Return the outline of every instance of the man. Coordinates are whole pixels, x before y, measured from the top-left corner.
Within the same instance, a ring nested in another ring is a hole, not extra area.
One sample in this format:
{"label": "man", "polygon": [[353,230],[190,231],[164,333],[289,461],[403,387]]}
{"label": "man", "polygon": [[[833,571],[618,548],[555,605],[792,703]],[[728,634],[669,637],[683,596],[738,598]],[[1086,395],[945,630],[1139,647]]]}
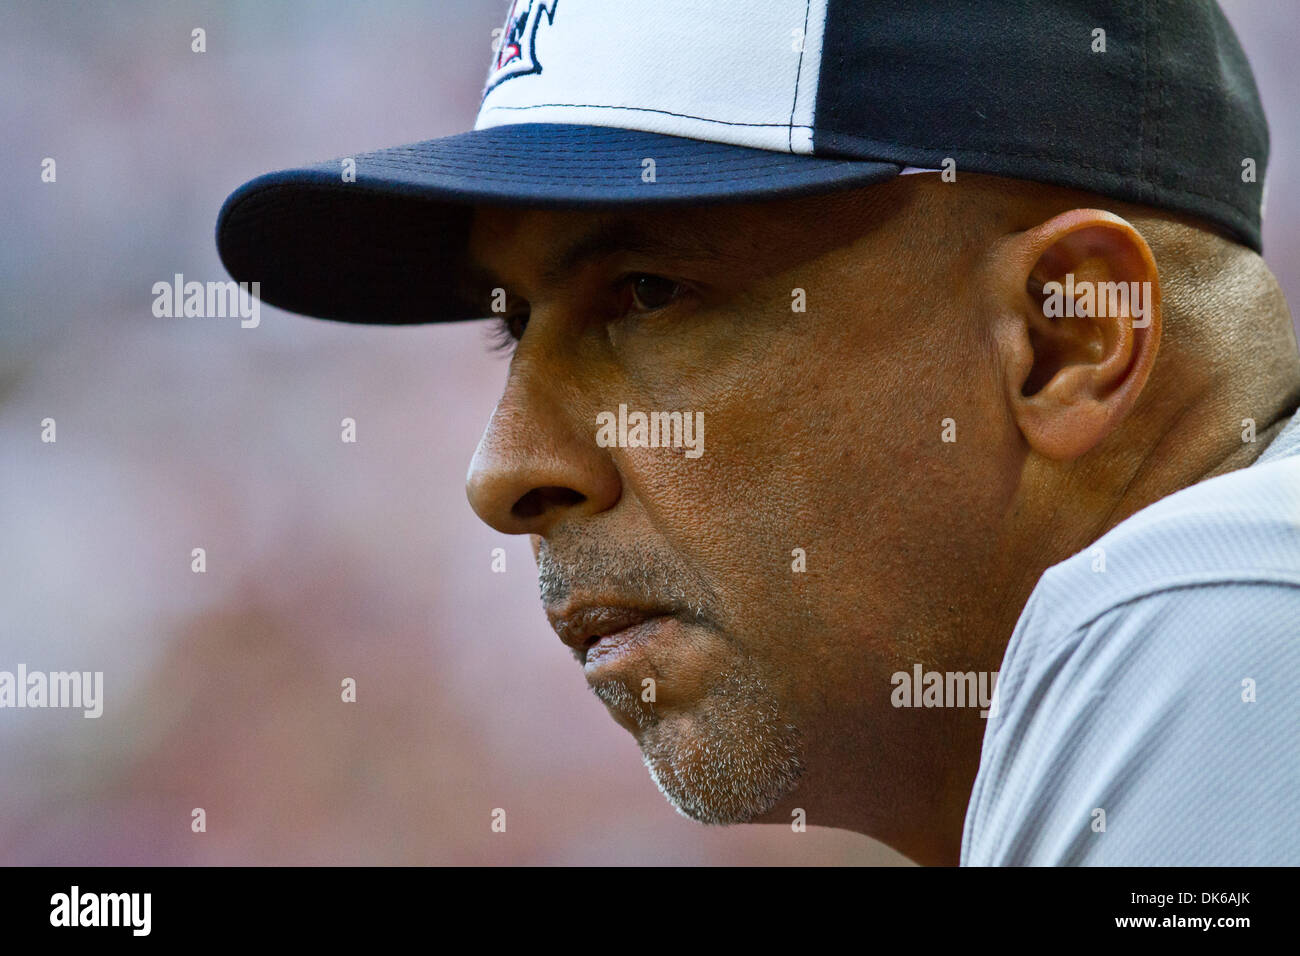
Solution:
{"label": "man", "polygon": [[1267,132],[1247,62],[1215,5],[1057,3],[1050,12],[1009,0],[939,10],[929,3],[767,0],[742,6],[519,0],[509,10],[510,55],[495,55],[475,132],[355,158],[355,182],[335,163],[258,178],[228,199],[218,230],[223,261],[276,305],[332,319],[400,323],[494,316],[513,355],[505,388],[468,473],[470,504],[496,530],[532,536],[546,613],[610,712],[637,739],[652,777],[677,810],[704,823],[806,821],[870,834],[924,864],[1227,864],[1296,862],[1300,683],[1300,359],[1286,306],[1258,251]]}

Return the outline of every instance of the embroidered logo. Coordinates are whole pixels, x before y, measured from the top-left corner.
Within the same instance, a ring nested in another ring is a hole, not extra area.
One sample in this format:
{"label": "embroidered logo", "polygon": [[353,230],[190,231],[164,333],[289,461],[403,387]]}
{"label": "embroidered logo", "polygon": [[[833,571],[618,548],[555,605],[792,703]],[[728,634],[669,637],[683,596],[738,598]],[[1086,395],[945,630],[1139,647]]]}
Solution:
{"label": "embroidered logo", "polygon": [[515,77],[542,72],[542,66],[535,53],[535,43],[537,32],[544,14],[548,24],[553,22],[557,0],[513,0],[506,22],[499,40],[499,47],[483,92],[484,96],[502,82]]}

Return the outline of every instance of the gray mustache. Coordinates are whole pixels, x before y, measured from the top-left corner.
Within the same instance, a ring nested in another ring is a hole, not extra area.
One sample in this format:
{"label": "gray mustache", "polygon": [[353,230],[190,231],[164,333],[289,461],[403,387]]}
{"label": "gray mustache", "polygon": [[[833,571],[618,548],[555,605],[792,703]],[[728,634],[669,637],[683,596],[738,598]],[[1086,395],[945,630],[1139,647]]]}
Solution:
{"label": "gray mustache", "polygon": [[650,605],[668,605],[677,611],[685,612],[698,619],[706,617],[713,595],[698,577],[671,556],[657,551],[638,550],[634,552],[610,548],[602,543],[580,542],[564,548],[563,553],[543,540],[537,554],[540,596],[543,604],[549,607],[563,603],[576,591],[596,595],[612,593],[623,599]]}

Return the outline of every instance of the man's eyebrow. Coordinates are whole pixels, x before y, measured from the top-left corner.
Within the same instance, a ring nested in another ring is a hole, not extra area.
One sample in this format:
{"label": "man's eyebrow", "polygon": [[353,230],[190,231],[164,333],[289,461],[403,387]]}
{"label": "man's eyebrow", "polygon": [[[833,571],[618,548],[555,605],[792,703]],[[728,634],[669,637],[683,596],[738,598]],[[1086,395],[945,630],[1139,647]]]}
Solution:
{"label": "man's eyebrow", "polygon": [[[662,225],[650,225],[630,217],[603,220],[572,239],[546,257],[541,269],[541,277],[547,284],[559,284],[571,276],[585,264],[618,253],[636,253],[649,256],[665,256],[679,262],[687,261],[725,263],[729,256],[700,233]],[[505,287],[493,270],[470,258],[462,266],[461,286],[465,294],[476,301],[489,295],[494,288]]]}
{"label": "man's eyebrow", "polygon": [[549,256],[541,270],[543,281],[553,284],[566,280],[583,265],[617,253],[632,253],[667,256],[679,261],[722,261],[725,257],[723,252],[698,232],[687,233],[680,229],[661,226],[649,226],[642,221],[626,217],[601,222]]}

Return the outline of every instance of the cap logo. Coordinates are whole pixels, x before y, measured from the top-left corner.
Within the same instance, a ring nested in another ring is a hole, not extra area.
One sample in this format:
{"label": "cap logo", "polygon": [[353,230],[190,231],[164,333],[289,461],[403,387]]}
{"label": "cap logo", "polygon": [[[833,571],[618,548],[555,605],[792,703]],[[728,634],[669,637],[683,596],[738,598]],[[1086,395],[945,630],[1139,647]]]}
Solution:
{"label": "cap logo", "polygon": [[552,23],[558,0],[513,0],[507,19],[499,40],[499,45],[492,69],[484,89],[484,96],[501,83],[515,77],[542,72],[542,66],[535,54],[534,48],[537,31],[544,13],[548,23]]}

